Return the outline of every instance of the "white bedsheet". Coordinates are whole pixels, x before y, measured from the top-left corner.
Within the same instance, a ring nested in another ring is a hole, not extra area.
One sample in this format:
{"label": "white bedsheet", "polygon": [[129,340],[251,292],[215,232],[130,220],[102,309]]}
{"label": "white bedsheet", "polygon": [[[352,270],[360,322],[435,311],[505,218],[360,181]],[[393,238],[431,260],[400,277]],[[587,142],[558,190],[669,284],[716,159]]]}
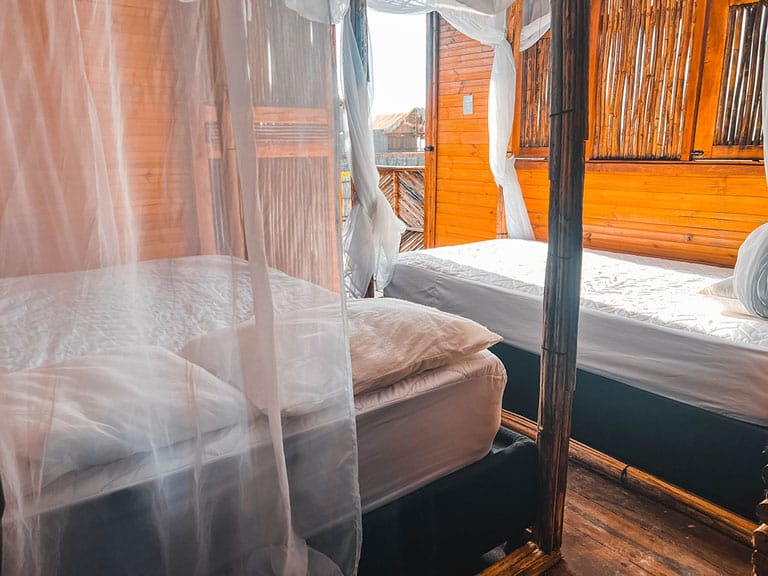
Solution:
{"label": "white bedsheet", "polygon": [[[734,273],[728,269],[650,258],[585,250],[584,255],[578,367],[642,389],[746,422],[768,426],[768,321],[725,311],[718,300],[698,293],[703,288]],[[386,295],[406,299],[471,318],[501,335],[508,344],[539,354],[541,344],[542,301],[547,245],[539,242],[519,240],[498,240],[402,254]]]}
{"label": "white bedsheet", "polygon": [[[237,324],[250,318],[253,313],[253,299],[247,261],[221,256],[195,256],[185,258],[145,261],[133,266],[117,266],[81,272],[46,274],[0,279],[0,371],[16,371],[132,345],[152,345],[178,352],[190,340],[213,330]],[[269,270],[275,309],[281,311],[331,304],[339,299],[333,293],[275,270]]]}

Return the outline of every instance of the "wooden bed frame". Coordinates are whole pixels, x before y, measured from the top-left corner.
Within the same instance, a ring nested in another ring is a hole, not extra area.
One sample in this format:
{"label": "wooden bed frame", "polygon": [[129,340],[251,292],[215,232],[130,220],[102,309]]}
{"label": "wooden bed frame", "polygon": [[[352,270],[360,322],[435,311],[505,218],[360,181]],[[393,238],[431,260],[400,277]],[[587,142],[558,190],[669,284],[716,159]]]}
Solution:
{"label": "wooden bed frame", "polygon": [[[761,523],[755,530],[752,537],[753,551],[752,562],[755,576],[768,576],[768,497],[757,506],[757,514],[758,518]],[[768,465],[763,469],[763,480],[768,487]]]}
{"label": "wooden bed frame", "polygon": [[[362,516],[364,542],[359,569],[362,576],[399,574],[405,576],[440,575],[471,570],[482,554],[505,542],[517,547],[529,538],[527,530],[535,518],[538,495],[538,450],[535,443],[523,435],[503,429],[496,436],[490,453],[484,458]],[[41,525],[42,532],[51,531],[62,544],[58,568],[64,573],[85,576],[151,574],[162,564],[162,552],[153,537],[153,502],[154,482],[150,481],[116,491],[46,514]],[[215,496],[226,510],[229,492],[237,490],[239,455],[203,467],[201,475],[218,488]],[[174,494],[174,514],[181,520],[191,514],[189,493],[191,470],[180,470],[164,479],[165,489]],[[230,537],[216,540],[210,550],[216,573],[236,573],[243,558],[233,555],[227,544]],[[349,525],[342,516],[336,525],[305,537],[310,547],[335,540],[338,531],[349,532]],[[311,430],[311,439],[321,451],[325,442],[336,442],[331,425],[319,434]],[[181,546],[189,535],[180,520],[168,536],[175,547]],[[302,475],[301,462],[289,462],[289,468],[295,467],[294,474]],[[0,487],[0,514],[4,513],[5,501]],[[538,553],[527,559],[528,563],[545,559]],[[550,565],[557,557],[546,556]],[[115,546],[114,538],[120,538],[120,546]],[[0,533],[0,555],[2,551],[2,537]],[[150,539],[141,539],[142,532]]]}

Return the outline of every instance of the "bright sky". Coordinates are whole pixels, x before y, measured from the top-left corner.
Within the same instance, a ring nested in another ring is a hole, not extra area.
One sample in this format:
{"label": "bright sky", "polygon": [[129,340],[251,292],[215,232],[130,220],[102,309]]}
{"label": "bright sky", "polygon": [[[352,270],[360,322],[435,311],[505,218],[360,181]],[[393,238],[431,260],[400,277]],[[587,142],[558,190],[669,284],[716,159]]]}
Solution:
{"label": "bright sky", "polygon": [[373,57],[374,89],[373,115],[411,111],[415,107],[426,107],[426,15],[415,16],[393,15],[368,10],[371,49]]}

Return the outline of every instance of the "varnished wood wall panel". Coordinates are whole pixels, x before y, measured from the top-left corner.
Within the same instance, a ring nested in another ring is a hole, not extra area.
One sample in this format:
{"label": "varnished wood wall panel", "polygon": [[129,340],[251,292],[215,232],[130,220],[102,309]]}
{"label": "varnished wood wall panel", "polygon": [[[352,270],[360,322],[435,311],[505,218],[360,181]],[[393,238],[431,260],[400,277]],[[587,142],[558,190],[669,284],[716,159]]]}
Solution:
{"label": "varnished wood wall panel", "polygon": [[11,2],[0,5],[0,20],[10,26],[0,38],[0,100],[11,106],[0,142],[0,201],[5,229],[0,232],[3,247],[0,274],[11,275],[64,271],[121,262],[137,257],[141,259],[198,254],[200,248],[194,195],[193,160],[187,122],[181,122],[172,28],[167,13],[177,5],[159,0],[129,0],[109,3],[86,0],[73,2]]}
{"label": "varnished wood wall panel", "polygon": [[[754,162],[651,162],[589,161],[586,168],[584,217],[585,247],[728,266],[734,265],[738,248],[748,233],[768,219],[768,189],[762,164]],[[444,22],[441,26],[437,206],[437,245],[446,245],[495,238],[497,193],[487,160],[487,90],[492,62],[492,51],[463,37]],[[518,160],[516,166],[536,237],[546,241],[548,189],[546,161]],[[475,114],[466,117],[462,112],[462,96],[474,93]],[[519,135],[519,128],[516,123],[511,149]]]}
{"label": "varnished wood wall panel", "polygon": [[[750,232],[768,219],[768,193],[763,166],[758,164],[666,162],[628,163],[620,162],[587,162],[584,204],[584,247],[728,266],[734,266],[739,246]],[[548,183],[546,161],[518,161],[516,166],[536,237],[542,240],[547,238]]]}
{"label": "varnished wood wall panel", "polygon": [[[173,10],[174,4],[155,0],[115,2],[108,8],[103,4],[86,0],[77,0],[80,23],[83,34],[83,52],[88,81],[91,86],[107,154],[107,163],[112,190],[126,192],[115,203],[119,221],[123,209],[133,213],[139,259],[174,257],[198,253],[200,249],[194,191],[194,158],[189,139],[189,126],[179,98],[176,55],[174,49]],[[114,59],[110,68],[103,45],[105,28],[111,29]],[[121,124],[117,126],[111,121],[116,112],[113,98],[118,95]],[[117,92],[110,84],[116,76],[120,85]]]}
{"label": "varnished wood wall panel", "polygon": [[[437,145],[437,184],[435,222],[435,242],[438,246],[456,244],[494,238],[496,227],[496,209],[498,193],[488,162],[488,89],[493,56],[493,50],[460,34],[441,19],[439,41],[439,67]],[[463,114],[463,97],[473,95],[473,114]]]}

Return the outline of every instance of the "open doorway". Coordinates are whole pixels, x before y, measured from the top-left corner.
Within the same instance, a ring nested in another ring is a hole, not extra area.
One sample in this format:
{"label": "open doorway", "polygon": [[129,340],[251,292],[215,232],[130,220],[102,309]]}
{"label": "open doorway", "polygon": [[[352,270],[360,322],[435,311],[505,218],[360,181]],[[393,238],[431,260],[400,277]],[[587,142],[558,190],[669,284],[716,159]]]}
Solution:
{"label": "open doorway", "polygon": [[430,155],[426,150],[434,150],[434,142],[426,142],[430,126],[428,109],[430,54],[430,29],[431,15],[395,15],[368,10],[374,94],[372,112],[372,125],[377,165],[380,177],[379,185],[398,216],[407,226],[401,242],[401,251],[409,251],[432,245],[424,238],[429,227],[426,223],[434,212],[434,206],[427,206],[424,200],[430,196],[426,191],[426,173]]}

